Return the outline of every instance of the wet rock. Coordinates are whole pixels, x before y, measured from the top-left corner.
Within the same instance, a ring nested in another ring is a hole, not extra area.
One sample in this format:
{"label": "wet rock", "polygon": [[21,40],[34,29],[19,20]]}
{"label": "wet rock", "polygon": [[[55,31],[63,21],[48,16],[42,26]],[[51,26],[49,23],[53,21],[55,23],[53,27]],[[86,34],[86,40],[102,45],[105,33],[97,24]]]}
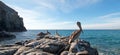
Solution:
{"label": "wet rock", "polygon": [[29,43],[36,41],[34,40],[24,40],[26,41],[21,41],[14,43],[17,45],[25,45]]}
{"label": "wet rock", "polygon": [[88,50],[89,55],[98,55],[98,51],[94,48],[90,47],[86,47],[87,52]]}
{"label": "wet rock", "polygon": [[90,43],[89,42],[84,40],[80,40],[78,44],[82,46],[89,47],[90,47]]}
{"label": "wet rock", "polygon": [[17,42],[14,44],[20,45],[24,45],[24,43],[22,42]]}
{"label": "wet rock", "polygon": [[8,32],[2,31],[0,33],[0,41],[11,39],[16,38],[16,36]]}

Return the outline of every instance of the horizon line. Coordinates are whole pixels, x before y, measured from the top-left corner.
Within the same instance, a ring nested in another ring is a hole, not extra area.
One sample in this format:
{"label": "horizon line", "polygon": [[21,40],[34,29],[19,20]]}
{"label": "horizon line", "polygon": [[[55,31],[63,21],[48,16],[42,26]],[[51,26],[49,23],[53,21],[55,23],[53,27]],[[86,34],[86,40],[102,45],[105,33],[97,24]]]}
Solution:
{"label": "horizon line", "polygon": [[[29,30],[79,30],[77,29],[26,29]],[[82,29],[85,30],[120,30],[120,29]]]}

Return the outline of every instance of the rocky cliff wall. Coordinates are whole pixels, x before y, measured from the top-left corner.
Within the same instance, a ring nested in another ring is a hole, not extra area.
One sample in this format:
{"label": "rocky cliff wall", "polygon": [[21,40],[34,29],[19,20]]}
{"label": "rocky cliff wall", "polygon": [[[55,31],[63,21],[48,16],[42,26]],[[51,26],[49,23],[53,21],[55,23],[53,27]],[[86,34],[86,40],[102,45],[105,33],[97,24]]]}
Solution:
{"label": "rocky cliff wall", "polygon": [[0,2],[0,31],[4,31],[2,30],[6,31],[11,32],[17,32],[26,31],[26,28],[24,27],[23,18],[21,18],[18,14],[18,12],[17,12],[13,9],[9,7],[1,1]]}

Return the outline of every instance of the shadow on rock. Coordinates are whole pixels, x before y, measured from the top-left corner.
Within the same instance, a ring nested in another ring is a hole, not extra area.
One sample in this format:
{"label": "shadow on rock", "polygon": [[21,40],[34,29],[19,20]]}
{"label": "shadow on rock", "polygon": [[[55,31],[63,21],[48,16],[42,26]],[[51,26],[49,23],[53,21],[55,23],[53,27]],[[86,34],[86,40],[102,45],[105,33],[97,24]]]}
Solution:
{"label": "shadow on rock", "polygon": [[16,38],[16,36],[8,32],[2,31],[0,33],[0,41],[13,39],[14,38]]}

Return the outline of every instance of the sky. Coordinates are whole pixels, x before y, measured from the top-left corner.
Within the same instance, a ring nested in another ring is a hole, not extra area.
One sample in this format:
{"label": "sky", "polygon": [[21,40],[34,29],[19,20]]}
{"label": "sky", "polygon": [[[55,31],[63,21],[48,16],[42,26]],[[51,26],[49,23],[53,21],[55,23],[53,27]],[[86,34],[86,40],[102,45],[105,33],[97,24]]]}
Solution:
{"label": "sky", "polygon": [[0,0],[2,1],[10,7],[17,11],[21,18],[22,16],[24,23],[24,24],[27,29],[78,29],[77,25],[76,24],[77,21],[80,21],[82,25],[82,28],[85,29],[120,29],[120,0]]}

